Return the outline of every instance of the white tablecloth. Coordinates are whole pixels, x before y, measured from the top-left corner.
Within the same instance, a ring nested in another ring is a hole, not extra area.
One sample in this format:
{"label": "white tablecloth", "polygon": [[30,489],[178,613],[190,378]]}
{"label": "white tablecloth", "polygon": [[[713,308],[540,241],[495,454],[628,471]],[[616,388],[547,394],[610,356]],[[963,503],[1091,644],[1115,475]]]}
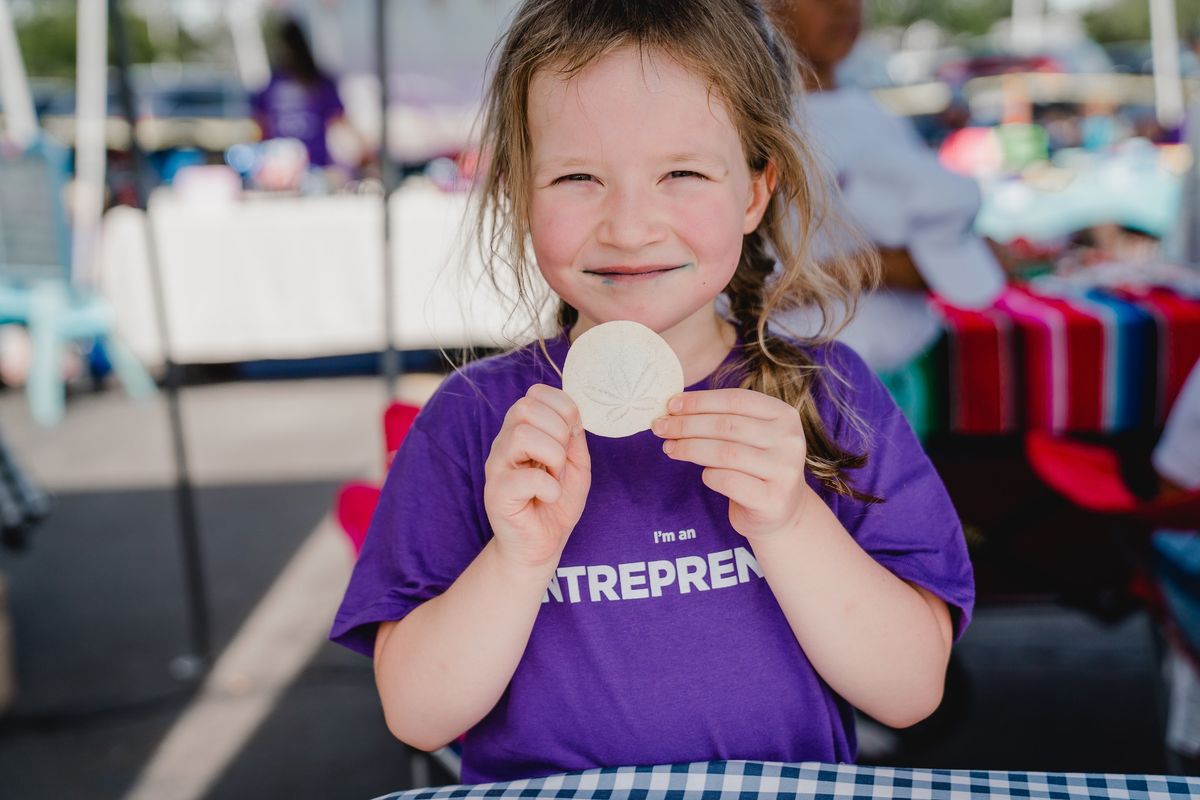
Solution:
{"label": "white tablecloth", "polygon": [[[376,351],[384,349],[382,202],[379,197],[350,195],[319,198],[249,198],[231,202],[187,201],[161,191],[151,202],[153,230],[160,256],[173,358],[179,363],[214,363],[275,358],[299,358]],[[478,278],[480,268],[465,221],[466,198],[411,181],[392,195],[395,340],[400,349],[504,345],[522,326],[507,325],[503,305]],[[162,363],[163,351],[155,321],[144,212],[120,206],[106,215],[101,239],[99,273],[102,292],[114,308],[119,336],[148,364]]]}

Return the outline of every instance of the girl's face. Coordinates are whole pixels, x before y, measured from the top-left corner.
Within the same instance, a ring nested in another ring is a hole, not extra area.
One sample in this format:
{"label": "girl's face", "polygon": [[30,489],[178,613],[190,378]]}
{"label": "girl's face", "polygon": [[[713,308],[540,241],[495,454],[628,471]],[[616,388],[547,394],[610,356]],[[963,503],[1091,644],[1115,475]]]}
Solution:
{"label": "girl's face", "polygon": [[639,321],[674,343],[715,331],[714,300],[732,278],[739,260],[743,235],[755,230],[770,198],[765,174],[752,175],[735,128],[718,97],[710,93],[705,83],[669,57],[622,47],[602,57],[568,81],[548,70],[537,73],[529,89],[529,129],[531,140],[531,239],[539,268],[553,290],[580,313],[573,335],[599,323],[620,319]]}

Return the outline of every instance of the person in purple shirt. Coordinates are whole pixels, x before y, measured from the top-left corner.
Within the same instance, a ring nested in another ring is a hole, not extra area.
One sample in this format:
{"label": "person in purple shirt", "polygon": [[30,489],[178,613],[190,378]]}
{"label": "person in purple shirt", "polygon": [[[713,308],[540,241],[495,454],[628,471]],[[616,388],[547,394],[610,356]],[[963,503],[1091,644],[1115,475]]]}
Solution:
{"label": "person in purple shirt", "polygon": [[[727,759],[853,761],[853,707],[896,728],[929,716],[941,699],[950,648],[969,622],[975,591],[960,524],[940,480],[887,391],[858,357],[828,330],[801,342],[767,332],[769,314],[804,303],[849,306],[879,267],[864,248],[817,262],[805,256],[814,227],[832,222],[818,195],[811,155],[792,127],[794,66],[759,4],[745,0],[526,0],[501,44],[482,131],[491,166],[482,179],[479,236],[492,247],[492,267],[516,269],[527,302],[538,275],[559,298],[558,331],[507,354],[475,362],[448,378],[417,418],[394,461],[330,636],[372,658],[388,728],[405,743],[431,751],[463,735],[463,781],[489,782],[607,766]],[[649,430],[620,439],[584,433],[576,405],[561,389],[560,373],[571,342],[596,324],[633,319],[659,333],[680,358],[686,386]]]}
{"label": "person in purple shirt", "polygon": [[302,29],[295,20],[285,19],[280,25],[277,36],[276,67],[267,86],[255,93],[251,99],[252,110],[265,140],[275,138],[295,138],[305,145],[311,166],[324,168],[334,163],[327,146],[326,132],[345,115],[335,82],[318,67]]}

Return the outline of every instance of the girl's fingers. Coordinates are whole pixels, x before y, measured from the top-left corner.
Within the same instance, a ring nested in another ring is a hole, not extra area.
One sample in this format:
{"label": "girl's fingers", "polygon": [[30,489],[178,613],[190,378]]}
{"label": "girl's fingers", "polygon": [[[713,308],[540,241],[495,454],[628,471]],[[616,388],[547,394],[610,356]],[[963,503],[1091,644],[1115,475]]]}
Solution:
{"label": "girl's fingers", "polygon": [[522,510],[534,498],[548,504],[554,504],[561,498],[562,488],[558,481],[544,470],[533,467],[526,467],[505,472],[495,478],[493,489],[497,497],[502,498],[501,514],[514,514]]}
{"label": "girl's fingers", "polygon": [[668,402],[668,410],[670,415],[715,414],[734,414],[764,420],[774,420],[786,413],[795,413],[791,406],[765,394],[751,390],[734,388],[729,389],[704,390],[685,392],[674,396]]}
{"label": "girl's fingers", "polygon": [[739,471],[717,468],[706,468],[702,473],[702,481],[707,487],[746,508],[762,508],[766,501],[767,485],[762,481]]}
{"label": "girl's fingers", "polygon": [[[546,402],[547,395],[536,391],[539,387],[534,386],[526,396],[518,400],[507,412],[504,427],[514,427],[523,423],[531,425],[543,431],[565,445],[569,438],[573,423],[562,415],[559,407],[561,403],[552,399],[553,404]],[[552,391],[549,387],[540,387]]]}
{"label": "girl's fingers", "polygon": [[567,459],[567,450],[564,443],[542,430],[528,423],[521,423],[512,429],[502,447],[502,463],[510,467],[520,467],[530,462],[544,465],[555,478],[560,476]]}
{"label": "girl's fingers", "polygon": [[781,477],[790,466],[782,464],[767,451],[735,442],[707,439],[680,439],[665,441],[664,452],[674,460],[687,461],[705,467],[734,470],[764,481]]}
{"label": "girl's fingers", "polygon": [[780,441],[779,428],[768,421],[745,416],[730,414],[689,414],[685,415],[671,415],[654,420],[652,427],[655,434],[666,439],[700,438],[736,442],[766,450]]}
{"label": "girl's fingers", "polygon": [[563,436],[564,443],[567,435],[572,429],[581,424],[581,420],[578,408],[574,401],[563,390],[543,384],[535,384],[526,392],[526,399],[533,401],[551,410],[561,419],[565,426],[565,432]]}

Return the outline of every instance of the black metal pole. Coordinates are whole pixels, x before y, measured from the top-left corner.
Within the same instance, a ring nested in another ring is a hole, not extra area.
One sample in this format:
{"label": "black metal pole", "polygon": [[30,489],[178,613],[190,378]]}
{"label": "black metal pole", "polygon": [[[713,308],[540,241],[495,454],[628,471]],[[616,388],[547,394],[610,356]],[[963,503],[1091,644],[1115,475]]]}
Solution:
{"label": "black metal pole", "polygon": [[1184,212],[1181,224],[1181,235],[1183,240],[1180,254],[1187,263],[1196,266],[1200,265],[1200,158],[1196,158],[1200,151],[1200,100],[1186,108],[1184,127],[1193,162],[1184,180],[1183,202]]}
{"label": "black metal pole", "polygon": [[389,146],[389,81],[387,51],[387,12],[388,0],[375,0],[376,65],[381,94],[380,98],[381,120],[379,153],[383,191],[383,276],[385,343],[382,366],[389,400],[397,398],[397,380],[402,368],[402,356],[395,344],[395,271],[392,262],[393,232],[388,200],[398,184],[397,168],[391,157]]}
{"label": "black metal pole", "polygon": [[134,97],[129,77],[129,55],[127,35],[121,11],[121,0],[109,0],[109,20],[117,69],[119,97],[130,132],[129,150],[134,169],[137,204],[145,213],[146,240],[157,326],[166,372],[164,386],[171,430],[176,477],[176,496],[190,624],[191,653],[180,658],[175,665],[178,678],[194,678],[203,673],[210,663],[211,647],[208,603],[193,487],[191,482],[179,399],[180,371],[173,358],[159,253],[152,218],[147,207],[151,184],[147,160],[137,139]]}

